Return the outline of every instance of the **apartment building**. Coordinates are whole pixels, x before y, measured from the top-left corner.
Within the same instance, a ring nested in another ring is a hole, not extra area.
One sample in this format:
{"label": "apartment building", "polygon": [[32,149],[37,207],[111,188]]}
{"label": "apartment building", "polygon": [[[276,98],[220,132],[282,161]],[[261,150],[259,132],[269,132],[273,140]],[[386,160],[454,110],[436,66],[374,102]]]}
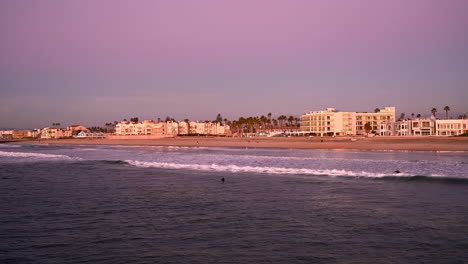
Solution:
{"label": "apartment building", "polygon": [[41,134],[41,139],[56,139],[65,137],[66,135],[65,131],[59,128],[51,128],[47,127],[47,128],[42,129]]}
{"label": "apartment building", "polygon": [[146,120],[140,123],[135,123],[124,121],[116,124],[116,135],[119,136],[151,135],[153,136],[158,135],[185,135],[189,134],[210,135],[221,135],[230,134],[229,126],[213,122],[195,122],[193,121],[188,123],[183,121],[178,123],[173,121],[163,122],[155,122],[150,120]]}
{"label": "apartment building", "polygon": [[[324,111],[311,111],[301,116],[300,132],[305,133],[309,133],[313,135],[320,136],[364,135],[370,132],[374,132],[379,134],[381,128],[380,124],[383,122],[395,122],[395,107],[385,107],[374,113],[360,112],[339,112],[332,108],[328,108]],[[366,124],[369,124],[371,129],[367,132],[366,128]]]}
{"label": "apartment building", "polygon": [[466,119],[452,119],[448,120],[436,120],[436,130],[435,132],[437,136],[453,136],[465,134],[468,134],[468,120]]}
{"label": "apartment building", "polygon": [[165,122],[161,122],[157,123],[151,120],[145,120],[142,122],[138,123],[123,121],[116,124],[116,135],[126,136],[135,135],[166,135],[167,128],[167,124]]}

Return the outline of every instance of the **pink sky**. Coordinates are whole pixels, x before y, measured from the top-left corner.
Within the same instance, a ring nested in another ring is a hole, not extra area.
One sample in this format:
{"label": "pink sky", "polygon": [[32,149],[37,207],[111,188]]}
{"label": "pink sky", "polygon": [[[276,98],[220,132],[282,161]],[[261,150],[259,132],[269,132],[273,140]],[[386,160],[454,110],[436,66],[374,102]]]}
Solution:
{"label": "pink sky", "polygon": [[[391,89],[394,101],[401,96],[401,92],[410,88],[419,91],[411,95],[412,102],[426,90],[437,93],[436,88],[440,86],[458,96],[438,98],[424,97],[425,103],[415,106],[408,102],[394,102],[404,111],[423,111],[436,105],[452,104],[462,112],[468,111],[460,98],[460,94],[468,98],[466,89],[468,70],[468,36],[467,1],[404,0],[382,1],[377,0],[347,1],[100,1],[7,1],[0,2],[0,84],[6,95],[17,98],[24,96],[63,94],[63,101],[73,101],[64,91],[81,100],[92,100],[96,98],[129,96],[133,98],[153,96],[173,99],[182,94],[194,96],[200,94],[226,101],[236,97],[231,90],[252,91],[255,98],[261,98],[266,88],[271,91],[269,101],[282,102],[278,95],[285,89],[311,97],[325,89],[336,89],[349,97],[351,88],[358,94],[371,94],[365,101],[388,95]],[[324,103],[334,103],[339,109],[363,104],[351,104],[343,99],[325,97],[323,103],[298,98],[299,102],[279,106],[278,112],[296,114],[309,110],[325,107]],[[209,119],[208,112],[223,112],[234,117],[248,113],[241,111],[231,113],[237,106],[217,104],[216,109],[179,112],[181,120],[190,114],[190,118]],[[163,103],[156,106],[145,103],[140,115],[157,114],[166,115],[168,106]],[[118,113],[104,111],[102,119],[128,117],[134,104]],[[248,111],[262,113],[268,106],[257,102],[255,106],[245,106]],[[386,104],[386,100],[376,100],[372,105],[365,103],[362,110]],[[9,109],[18,108],[22,103],[5,99]],[[190,108],[192,99],[188,98],[177,98]],[[93,113],[83,113],[82,117],[74,116],[78,121],[89,117]],[[78,87],[83,90],[82,94],[75,92]],[[68,116],[64,114],[53,118],[58,119]],[[126,89],[134,91],[130,95],[125,93]],[[40,112],[41,104],[33,108]]]}

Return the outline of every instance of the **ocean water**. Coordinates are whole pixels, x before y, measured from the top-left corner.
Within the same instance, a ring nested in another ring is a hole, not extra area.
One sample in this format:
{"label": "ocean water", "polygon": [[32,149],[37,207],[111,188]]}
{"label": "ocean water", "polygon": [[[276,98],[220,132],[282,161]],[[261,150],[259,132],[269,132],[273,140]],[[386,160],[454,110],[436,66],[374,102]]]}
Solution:
{"label": "ocean water", "polygon": [[468,263],[468,152],[329,151],[315,150],[155,147],[109,146],[23,145],[0,144],[0,263]]}

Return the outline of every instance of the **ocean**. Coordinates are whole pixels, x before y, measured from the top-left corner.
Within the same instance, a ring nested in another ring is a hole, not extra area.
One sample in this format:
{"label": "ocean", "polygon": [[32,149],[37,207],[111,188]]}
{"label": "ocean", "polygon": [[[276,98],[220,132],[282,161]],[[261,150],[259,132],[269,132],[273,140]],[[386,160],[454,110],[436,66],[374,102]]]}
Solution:
{"label": "ocean", "polygon": [[468,152],[350,151],[235,148],[188,148],[182,147],[0,144],[0,263],[468,263]]}

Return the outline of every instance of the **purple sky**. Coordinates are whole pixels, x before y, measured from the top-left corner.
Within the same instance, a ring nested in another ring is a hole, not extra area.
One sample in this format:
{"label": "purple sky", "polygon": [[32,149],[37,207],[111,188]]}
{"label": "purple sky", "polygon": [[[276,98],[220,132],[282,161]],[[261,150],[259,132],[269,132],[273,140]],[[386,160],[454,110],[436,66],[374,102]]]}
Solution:
{"label": "purple sky", "polygon": [[218,1],[144,1],[90,0],[70,1],[2,0],[0,7],[0,128],[28,128],[49,126],[53,122],[68,124],[102,125],[106,122],[137,116],[141,119],[171,118],[196,120],[215,119],[217,112],[230,119],[242,116],[275,114],[299,115],[303,112],[331,107],[347,111],[372,111],[375,107],[396,106],[398,112],[429,114],[432,107],[438,108],[441,114],[445,105],[451,106],[453,116],[468,111],[468,1],[462,0],[354,0],[257,1],[253,0]]}

